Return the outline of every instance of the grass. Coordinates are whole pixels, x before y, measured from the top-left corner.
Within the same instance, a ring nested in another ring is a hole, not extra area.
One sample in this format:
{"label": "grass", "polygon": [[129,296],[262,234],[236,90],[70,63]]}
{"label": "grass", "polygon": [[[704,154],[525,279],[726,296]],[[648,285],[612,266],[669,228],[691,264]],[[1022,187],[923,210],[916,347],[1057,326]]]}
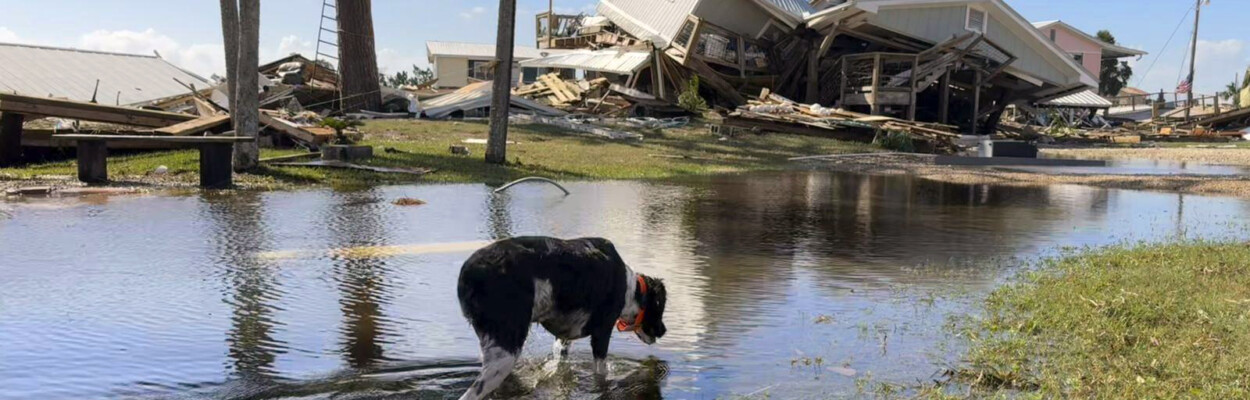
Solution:
{"label": "grass", "polygon": [[[999,288],[987,300],[987,315],[965,333],[972,339],[966,367],[955,372],[956,379],[970,385],[982,397],[1043,398],[1148,398],[1225,399],[1250,397],[1250,245],[1195,243],[1105,249],[1051,261],[1022,281]],[[928,398],[950,398],[942,391],[930,391]]]}
{"label": "grass", "polygon": [[[465,139],[487,139],[488,126],[483,122],[467,122],[394,120],[370,122],[360,128],[365,135],[364,145],[374,146],[376,156],[364,164],[389,167],[436,168],[438,172],[414,179],[427,182],[474,182],[501,183],[527,176],[538,176],[567,180],[604,179],[644,179],[786,168],[790,157],[829,154],[882,151],[868,144],[786,134],[751,135],[725,140],[709,133],[701,123],[675,129],[637,131],[647,136],[643,142],[618,141],[565,132],[543,125],[512,126],[508,139],[518,143],[508,145],[507,165],[490,165],[483,161],[485,145],[461,143]],[[316,184],[345,185],[400,183],[414,181],[411,176],[356,171],[268,166],[252,173],[239,176],[237,181],[244,185],[269,186]],[[169,166],[171,179],[194,183],[198,172],[198,155],[192,150],[141,154],[110,158],[110,174],[116,179],[143,177],[161,165]],[[73,160],[0,170],[0,179],[31,179],[52,175],[64,176],[75,174]],[[473,153],[469,156],[452,155],[449,150],[450,145],[465,145]],[[291,154],[299,151],[262,151],[262,157]]]}

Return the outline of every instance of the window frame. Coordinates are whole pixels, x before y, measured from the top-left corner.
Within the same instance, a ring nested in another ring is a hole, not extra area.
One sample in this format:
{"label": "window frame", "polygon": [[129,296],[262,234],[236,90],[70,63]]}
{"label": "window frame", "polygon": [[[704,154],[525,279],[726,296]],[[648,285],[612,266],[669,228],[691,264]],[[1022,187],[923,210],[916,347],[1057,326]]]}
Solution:
{"label": "window frame", "polygon": [[[972,32],[976,32],[982,34],[986,34],[988,30],[988,24],[990,16],[988,11],[982,7],[971,4],[967,6],[965,18],[965,29]],[[972,25],[972,19],[973,11],[981,12],[981,26],[974,28]]]}

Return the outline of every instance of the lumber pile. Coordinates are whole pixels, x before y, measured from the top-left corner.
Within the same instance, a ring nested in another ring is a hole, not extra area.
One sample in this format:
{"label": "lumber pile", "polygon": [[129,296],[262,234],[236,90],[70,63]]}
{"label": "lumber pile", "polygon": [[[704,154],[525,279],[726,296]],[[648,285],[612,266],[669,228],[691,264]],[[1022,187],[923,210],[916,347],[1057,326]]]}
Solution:
{"label": "lumber pile", "polygon": [[605,78],[586,80],[562,80],[556,72],[539,77],[535,83],[519,87],[513,90],[513,94],[569,113],[580,114],[591,114],[605,116],[626,116],[640,103],[654,103],[654,97],[612,84]]}
{"label": "lumber pile", "polygon": [[960,136],[953,126],[902,120],[893,117],[868,115],[835,108],[827,108],[817,104],[802,104],[764,90],[758,99],[752,99],[732,113],[725,120],[726,125],[760,131],[803,134],[858,141],[872,141],[881,131],[904,132],[917,141],[928,143],[935,152],[954,152],[958,150],[955,142]]}

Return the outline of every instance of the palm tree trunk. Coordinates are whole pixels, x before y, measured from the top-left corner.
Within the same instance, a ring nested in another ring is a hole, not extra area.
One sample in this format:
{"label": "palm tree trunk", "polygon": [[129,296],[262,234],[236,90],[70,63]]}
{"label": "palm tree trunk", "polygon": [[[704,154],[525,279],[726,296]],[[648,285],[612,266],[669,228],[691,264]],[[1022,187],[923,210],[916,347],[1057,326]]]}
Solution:
{"label": "palm tree trunk", "polygon": [[[237,0],[220,0],[221,16],[226,65],[226,89],[228,100],[227,105],[232,113],[237,109],[235,93],[237,74],[238,56],[239,26],[238,5]],[[232,119],[232,125],[235,131],[238,132],[237,119]]]}
{"label": "palm tree trunk", "polygon": [[345,112],[354,112],[362,110],[380,111],[382,104],[371,8],[371,0],[339,0],[336,8],[337,12],[339,52],[342,98],[342,107]]}
{"label": "palm tree trunk", "polygon": [[[238,75],[235,100],[237,109],[234,113],[236,124],[236,134],[240,136],[250,136],[256,139],[259,135],[259,95],[258,70],[259,60],[258,56],[259,38],[259,0],[239,0],[239,45],[236,71]],[[259,164],[259,149],[257,140],[236,144],[234,154],[234,170],[241,171],[256,168]]]}
{"label": "palm tree trunk", "polygon": [[498,31],[496,45],[496,61],[492,91],[492,104],[490,114],[490,130],[485,158],[487,163],[498,164],[506,164],[506,148],[511,91],[515,28],[516,0],[500,0]]}

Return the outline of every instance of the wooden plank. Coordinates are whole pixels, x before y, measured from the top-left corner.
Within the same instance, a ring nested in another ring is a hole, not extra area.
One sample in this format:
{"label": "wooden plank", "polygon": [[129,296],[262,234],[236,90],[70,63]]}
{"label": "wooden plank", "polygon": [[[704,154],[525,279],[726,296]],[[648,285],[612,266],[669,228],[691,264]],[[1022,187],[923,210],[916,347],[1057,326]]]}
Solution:
{"label": "wooden plank", "polygon": [[156,141],[174,143],[208,144],[217,143],[230,143],[249,142],[256,139],[252,137],[234,136],[203,136],[199,137],[189,136],[154,136],[132,135],[103,135],[81,134],[66,134],[62,135],[53,135],[51,138],[55,140],[71,140],[81,142],[111,142],[134,141]]}
{"label": "wooden plank", "polygon": [[55,99],[51,99],[0,93],[0,111],[24,114],[32,114],[90,121],[152,127],[163,127],[195,119],[192,115],[124,107],[102,105],[82,102]]}
{"label": "wooden plank", "polygon": [[265,113],[259,113],[259,119],[260,123],[294,138],[305,143],[318,144],[317,139],[315,135],[288,121],[273,117]]}
{"label": "wooden plank", "polygon": [[216,127],[229,123],[232,118],[228,115],[210,115],[210,116],[198,118],[193,120],[157,129],[154,132],[167,135],[180,136],[202,133]]}

